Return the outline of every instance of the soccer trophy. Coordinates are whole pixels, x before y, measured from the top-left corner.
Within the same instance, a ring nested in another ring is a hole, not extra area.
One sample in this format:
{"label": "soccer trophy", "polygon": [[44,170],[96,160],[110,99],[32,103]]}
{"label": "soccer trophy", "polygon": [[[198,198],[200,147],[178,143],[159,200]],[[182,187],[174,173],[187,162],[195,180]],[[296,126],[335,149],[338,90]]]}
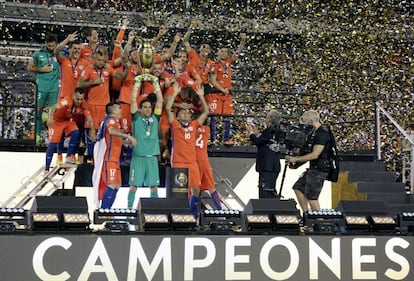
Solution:
{"label": "soccer trophy", "polygon": [[151,39],[143,39],[143,42],[139,49],[139,54],[140,62],[142,69],[142,73],[145,74],[149,73],[151,68],[152,68],[154,61],[154,50],[151,44]]}

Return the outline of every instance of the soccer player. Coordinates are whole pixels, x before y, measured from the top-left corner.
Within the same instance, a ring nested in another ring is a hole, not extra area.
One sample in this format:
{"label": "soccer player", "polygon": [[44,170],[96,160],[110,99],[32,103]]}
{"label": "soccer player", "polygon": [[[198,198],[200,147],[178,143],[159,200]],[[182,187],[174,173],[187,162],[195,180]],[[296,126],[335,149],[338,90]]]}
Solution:
{"label": "soccer player", "polygon": [[174,85],[174,92],[172,98],[168,99],[166,106],[166,110],[171,127],[172,144],[171,165],[174,168],[187,168],[188,172],[190,193],[190,211],[195,217],[199,216],[200,187],[201,183],[200,174],[196,158],[196,153],[195,149],[197,128],[202,124],[203,124],[208,115],[208,107],[204,97],[204,91],[202,87],[197,88],[197,92],[202,108],[202,112],[196,120],[192,120],[192,114],[189,109],[180,108],[175,116],[172,106],[176,96],[178,95],[181,89],[176,82]]}
{"label": "soccer player", "polygon": [[[150,197],[154,198],[158,198],[158,186],[160,182],[158,164],[158,157],[160,154],[160,149],[158,133],[160,116],[162,111],[163,103],[163,97],[157,77],[150,74],[144,74],[136,77],[134,89],[131,95],[131,111],[133,123],[132,129],[133,135],[137,141],[138,145],[134,146],[132,156],[129,181],[130,185],[130,190],[128,196],[128,208],[132,208],[135,198],[137,187],[150,187]],[[143,81],[147,81],[152,82],[156,96],[156,101],[154,111],[152,102],[148,99],[141,101],[140,106],[140,112],[138,109],[137,97],[140,86]]]}
{"label": "soccer player", "polygon": [[53,155],[62,139],[63,135],[70,138],[69,146],[67,153],[66,162],[71,164],[75,163],[74,156],[79,148],[80,138],[80,133],[78,127],[73,119],[74,114],[83,114],[91,127],[91,137],[95,142],[96,138],[96,132],[93,125],[93,121],[89,112],[87,103],[85,101],[85,94],[82,88],[76,88],[71,98],[66,97],[60,100],[59,103],[51,107],[49,113],[48,125],[49,129],[49,144],[46,153],[46,158],[45,173],[49,171],[49,170]]}
{"label": "soccer player", "polygon": [[38,88],[37,97],[36,126],[36,142],[38,143],[42,140],[41,134],[43,126],[42,114],[44,109],[46,106],[50,107],[56,104],[59,91],[59,85],[60,69],[59,64],[54,53],[54,49],[56,48],[57,42],[56,36],[52,35],[48,35],[46,38],[44,47],[39,51],[35,52],[32,57],[27,66],[28,71],[36,73],[36,83]]}

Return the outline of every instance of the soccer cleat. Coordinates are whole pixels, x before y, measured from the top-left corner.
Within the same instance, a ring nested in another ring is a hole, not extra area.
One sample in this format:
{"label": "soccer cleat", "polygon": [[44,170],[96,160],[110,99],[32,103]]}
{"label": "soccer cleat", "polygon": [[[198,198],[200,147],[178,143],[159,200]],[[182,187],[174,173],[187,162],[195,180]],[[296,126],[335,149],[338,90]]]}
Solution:
{"label": "soccer cleat", "polygon": [[233,141],[229,139],[229,140],[224,141],[223,144],[229,146],[233,146],[234,144],[234,142]]}
{"label": "soccer cleat", "polygon": [[76,160],[75,155],[69,155],[71,156],[67,156],[65,159],[65,163],[68,164],[75,164],[76,162]]}
{"label": "soccer cleat", "polygon": [[60,155],[57,155],[57,158],[56,165],[60,165],[63,164],[63,157],[60,153]]}

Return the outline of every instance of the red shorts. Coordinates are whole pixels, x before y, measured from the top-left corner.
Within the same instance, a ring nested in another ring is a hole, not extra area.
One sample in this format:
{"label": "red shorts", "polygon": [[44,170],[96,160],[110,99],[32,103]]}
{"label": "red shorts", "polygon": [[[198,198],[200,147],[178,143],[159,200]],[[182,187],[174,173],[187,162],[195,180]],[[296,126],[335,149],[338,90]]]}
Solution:
{"label": "red shorts", "polygon": [[[93,119],[93,124],[94,122],[95,129],[99,129],[100,124],[101,122],[104,118],[106,114],[105,107],[105,105],[89,105],[89,110],[91,114],[91,118]],[[87,122],[85,125],[85,128],[90,128],[89,124]]]}
{"label": "red shorts", "polygon": [[194,187],[200,187],[201,183],[200,176],[199,168],[197,164],[198,163],[172,163],[171,167],[172,166],[174,168],[188,168],[188,172],[189,182],[188,187],[189,185],[189,190]]}
{"label": "red shorts", "polygon": [[200,190],[206,190],[215,189],[215,183],[212,169],[210,163],[208,159],[204,159],[206,160],[197,160],[197,161],[199,168],[201,181]]}
{"label": "red shorts", "polygon": [[103,164],[101,177],[106,186],[116,187],[120,187],[122,183],[121,172],[120,166],[119,162],[114,162],[104,161]]}
{"label": "red shorts", "polygon": [[207,95],[206,94],[205,100],[209,107],[210,113],[219,114],[232,114],[234,113],[234,109],[232,100],[232,96],[231,94],[227,95],[225,95],[221,93],[211,93]]}
{"label": "red shorts", "polygon": [[125,133],[130,133],[132,130],[132,119],[130,109],[130,104],[122,103],[119,104],[119,105],[121,109],[122,110],[120,123],[121,127]]}
{"label": "red shorts", "polygon": [[48,133],[49,143],[60,143],[63,135],[68,136],[69,136],[72,131],[77,130],[78,130],[78,127],[74,121],[66,121],[62,122],[55,122],[51,125],[50,125],[48,129]]}

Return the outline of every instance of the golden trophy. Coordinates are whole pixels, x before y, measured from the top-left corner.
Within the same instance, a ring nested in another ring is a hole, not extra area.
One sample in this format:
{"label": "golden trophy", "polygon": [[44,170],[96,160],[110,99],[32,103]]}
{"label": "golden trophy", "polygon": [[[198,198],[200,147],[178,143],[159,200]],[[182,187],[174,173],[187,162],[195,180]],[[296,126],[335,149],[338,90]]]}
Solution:
{"label": "golden trophy", "polygon": [[140,62],[142,70],[142,73],[145,74],[149,73],[154,63],[154,60],[155,52],[151,44],[152,39],[143,39],[143,42],[139,49],[139,54]]}

